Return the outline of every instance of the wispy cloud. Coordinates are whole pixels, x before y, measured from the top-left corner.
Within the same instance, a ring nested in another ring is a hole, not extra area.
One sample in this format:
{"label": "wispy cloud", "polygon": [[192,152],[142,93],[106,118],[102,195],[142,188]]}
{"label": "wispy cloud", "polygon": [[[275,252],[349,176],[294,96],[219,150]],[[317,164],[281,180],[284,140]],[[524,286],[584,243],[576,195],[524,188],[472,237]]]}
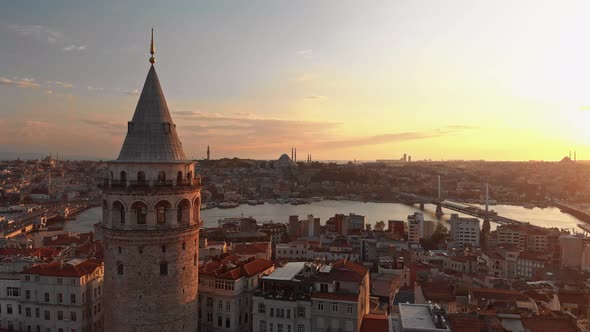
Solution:
{"label": "wispy cloud", "polygon": [[139,94],[139,90],[137,89],[133,89],[135,90],[126,90],[123,92],[127,95],[129,95],[134,96]]}
{"label": "wispy cloud", "polygon": [[32,38],[38,41],[50,44],[54,44],[61,40],[65,39],[64,38],[63,34],[57,31],[46,26],[38,25],[27,25],[13,24],[8,26],[11,30],[19,34],[19,35]]}
{"label": "wispy cloud", "polygon": [[298,55],[303,57],[306,58],[312,58],[314,54],[314,53],[312,49],[305,49],[297,52]]}
{"label": "wispy cloud", "polygon": [[83,51],[87,50],[87,46],[85,45],[78,45],[72,44],[67,46],[66,46],[62,48],[62,50],[67,52],[76,51]]}
{"label": "wispy cloud", "polygon": [[242,154],[246,152],[260,154],[277,153],[290,146],[297,145],[304,149],[320,150],[350,148],[417,140],[435,139],[441,137],[455,135],[468,130],[476,129],[476,127],[467,125],[452,125],[434,129],[419,131],[396,132],[343,138],[338,132],[343,124],[336,122],[324,122],[267,118],[248,113],[234,113],[230,115],[225,115],[186,110],[178,110],[173,112],[173,116],[176,120],[181,136],[188,137],[186,147],[190,150],[191,142],[204,140],[213,141],[228,154]]}
{"label": "wispy cloud", "polygon": [[312,100],[326,100],[327,98],[326,96],[320,95],[308,95],[310,96],[306,96],[305,99]]}
{"label": "wispy cloud", "polygon": [[88,86],[87,89],[89,91],[102,91],[105,89],[103,88],[91,86]]}
{"label": "wispy cloud", "polygon": [[46,84],[51,86],[55,86],[63,88],[69,88],[73,87],[73,84],[65,82],[57,81],[45,81]]}
{"label": "wispy cloud", "polygon": [[17,86],[15,87],[24,88],[36,88],[40,86],[41,85],[34,80],[35,79],[29,78],[21,78],[15,77],[11,79],[4,77],[0,77],[0,85]]}

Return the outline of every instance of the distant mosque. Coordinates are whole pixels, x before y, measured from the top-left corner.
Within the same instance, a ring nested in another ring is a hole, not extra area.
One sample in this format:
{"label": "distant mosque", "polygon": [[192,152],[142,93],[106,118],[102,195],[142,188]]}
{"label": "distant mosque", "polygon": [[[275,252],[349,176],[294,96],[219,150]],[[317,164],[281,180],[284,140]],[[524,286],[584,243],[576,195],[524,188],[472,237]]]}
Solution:
{"label": "distant mosque", "polygon": [[[289,155],[285,153],[280,156],[276,162],[276,165],[280,168],[287,168],[297,166],[297,148],[292,147],[291,152],[291,157],[289,157]],[[307,161],[306,161],[309,165],[311,162],[311,154],[307,154]]]}

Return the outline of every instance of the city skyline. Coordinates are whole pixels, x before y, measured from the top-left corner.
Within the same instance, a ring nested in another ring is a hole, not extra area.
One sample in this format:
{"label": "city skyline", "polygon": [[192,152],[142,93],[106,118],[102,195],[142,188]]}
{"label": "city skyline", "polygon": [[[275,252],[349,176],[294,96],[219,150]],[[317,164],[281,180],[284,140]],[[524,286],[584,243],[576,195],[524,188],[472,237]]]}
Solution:
{"label": "city skyline", "polygon": [[590,153],[585,125],[590,119],[586,86],[590,86],[590,67],[586,63],[590,50],[580,42],[590,25],[583,17],[585,2],[569,2],[570,6],[556,6],[543,2],[523,2],[519,5],[497,2],[485,4],[466,1],[438,2],[378,2],[362,8],[354,2],[323,3],[303,2],[284,4],[262,1],[247,3],[206,2],[169,4],[149,3],[124,4],[115,3],[95,8],[57,1],[51,4],[38,3],[34,14],[29,3],[4,3],[0,5],[0,37],[4,44],[0,51],[0,96],[4,102],[0,124],[0,152],[41,153],[45,151],[104,159],[115,159],[143,82],[149,27],[155,26],[161,79],[173,118],[177,119],[179,134],[189,158],[204,158],[210,144],[212,158],[235,157],[273,160],[293,146],[299,147],[301,157],[311,152],[316,160],[354,160],[395,159],[407,152],[413,159],[558,160],[574,149],[581,160]]}

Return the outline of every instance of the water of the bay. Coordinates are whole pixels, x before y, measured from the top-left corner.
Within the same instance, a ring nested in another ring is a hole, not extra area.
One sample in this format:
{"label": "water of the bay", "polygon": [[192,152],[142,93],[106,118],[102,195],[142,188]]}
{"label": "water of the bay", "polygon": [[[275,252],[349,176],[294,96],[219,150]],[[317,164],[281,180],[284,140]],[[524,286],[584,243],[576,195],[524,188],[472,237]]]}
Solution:
{"label": "water of the bay", "polygon": [[[367,223],[374,224],[382,219],[387,225],[387,220],[406,220],[407,216],[417,212],[424,213],[425,219],[436,220],[434,213],[435,205],[426,205],[423,212],[420,208],[396,203],[380,203],[348,201],[325,200],[302,205],[279,204],[245,205],[229,209],[222,209],[218,208],[203,210],[201,216],[206,227],[216,226],[219,219],[230,217],[253,217],[260,223],[271,221],[275,222],[286,223],[290,215],[298,215],[303,218],[310,214],[320,218],[323,225],[328,218],[338,213],[348,214],[354,213],[366,216]],[[580,230],[576,227],[581,221],[571,215],[563,213],[557,208],[553,207],[529,209],[521,206],[507,205],[495,205],[490,207],[502,216],[526,222],[543,227],[554,227]],[[64,229],[73,232],[87,232],[93,230],[93,225],[102,219],[102,208],[92,208],[80,213],[75,220],[65,222]],[[445,210],[444,221],[448,218],[453,211]],[[496,225],[492,223],[491,228],[495,229]]]}

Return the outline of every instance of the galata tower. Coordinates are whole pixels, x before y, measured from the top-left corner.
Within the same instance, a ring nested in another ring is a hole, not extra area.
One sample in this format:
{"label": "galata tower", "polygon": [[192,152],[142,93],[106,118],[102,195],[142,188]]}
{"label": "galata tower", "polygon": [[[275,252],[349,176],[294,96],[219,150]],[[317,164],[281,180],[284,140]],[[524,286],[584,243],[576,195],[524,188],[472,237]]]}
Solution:
{"label": "galata tower", "polygon": [[132,119],[128,123],[126,136],[118,158],[108,163],[108,175],[102,186],[104,191],[102,230],[104,235],[105,291],[105,331],[113,332],[150,331],[196,331],[198,318],[198,254],[201,198],[200,193],[200,179],[195,173],[194,163],[186,158],[155,70],[155,51],[152,28],[150,67]]}

